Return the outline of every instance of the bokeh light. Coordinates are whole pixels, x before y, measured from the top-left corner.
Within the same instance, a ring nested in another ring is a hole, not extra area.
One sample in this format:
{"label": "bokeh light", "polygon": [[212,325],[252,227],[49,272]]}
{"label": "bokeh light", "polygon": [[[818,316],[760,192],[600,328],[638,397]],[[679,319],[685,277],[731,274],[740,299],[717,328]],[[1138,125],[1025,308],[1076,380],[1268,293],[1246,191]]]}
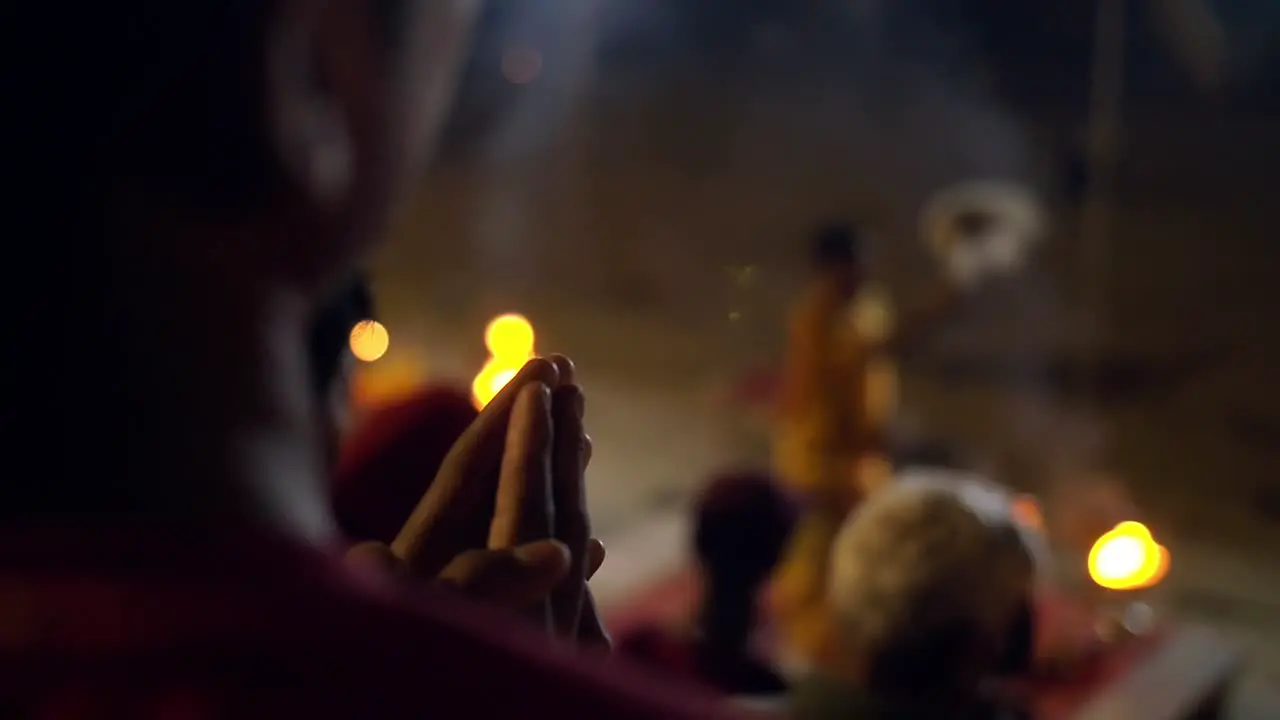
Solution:
{"label": "bokeh light", "polygon": [[1166,576],[1170,566],[1170,555],[1167,549],[1157,543],[1146,526],[1133,520],[1120,523],[1096,541],[1088,556],[1088,569],[1091,579],[1101,587],[1112,590],[1135,590],[1151,587],[1157,584]]}
{"label": "bokeh light", "polygon": [[383,357],[389,348],[389,334],[385,326],[374,320],[365,320],[358,323],[352,328],[349,338],[349,346],[351,351],[356,358],[365,362],[373,362]]}
{"label": "bokeh light", "polygon": [[485,345],[492,357],[503,360],[519,358],[522,365],[533,354],[536,338],[533,327],[529,320],[521,315],[512,313],[499,316],[490,321],[485,330]]}
{"label": "bokeh light", "polygon": [[534,356],[536,337],[532,324],[522,315],[512,313],[499,316],[490,321],[485,330],[485,343],[490,356],[472,382],[472,394],[477,407],[483,408],[511,381],[523,365]]}
{"label": "bokeh light", "polygon": [[861,338],[872,344],[884,341],[893,331],[896,318],[892,301],[887,291],[877,285],[870,285],[855,297],[850,309],[855,330]]}
{"label": "bokeh light", "polygon": [[478,408],[483,408],[514,378],[519,369],[497,367],[492,361],[485,365],[473,380],[472,389],[473,398]]}
{"label": "bokeh light", "polygon": [[1042,532],[1045,528],[1043,515],[1036,499],[1029,495],[1018,495],[1013,498],[1010,506],[1011,514],[1017,523],[1026,528]]}

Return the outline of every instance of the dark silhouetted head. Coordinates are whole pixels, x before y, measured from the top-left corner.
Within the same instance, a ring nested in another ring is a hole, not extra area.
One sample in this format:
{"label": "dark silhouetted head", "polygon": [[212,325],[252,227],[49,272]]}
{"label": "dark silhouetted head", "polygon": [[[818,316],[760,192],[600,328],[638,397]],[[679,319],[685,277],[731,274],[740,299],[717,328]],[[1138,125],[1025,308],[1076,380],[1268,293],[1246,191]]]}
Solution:
{"label": "dark silhouetted head", "polygon": [[835,283],[842,293],[852,296],[857,290],[862,281],[861,237],[858,230],[849,224],[831,224],[820,228],[812,236],[811,261],[815,271],[822,277]]}
{"label": "dark silhouetted head", "polygon": [[742,472],[721,475],[713,479],[697,500],[695,512],[694,542],[696,555],[707,577],[713,584],[750,591],[763,582],[778,562],[798,519],[798,506],[773,478],[762,473]]}
{"label": "dark silhouetted head", "polygon": [[478,414],[467,391],[460,387],[438,385],[425,388],[408,398],[376,410],[353,430],[344,443],[334,482],[334,506],[339,525],[348,537],[359,541],[372,540],[388,543],[393,540],[427,489],[450,449]]}
{"label": "dark silhouetted head", "polygon": [[[6,376],[21,379],[20,394],[5,393],[27,415],[4,434],[12,450],[25,447],[51,459],[42,488],[27,504],[61,512],[73,502],[85,512],[106,513],[108,492],[130,503],[188,492],[196,483],[172,483],[172,473],[139,469],[196,459],[202,442],[234,425],[295,422],[305,399],[277,379],[301,362],[308,314],[343,277],[349,276],[383,236],[393,205],[417,182],[452,95],[476,3],[471,0],[155,0],[65,4],[18,0],[5,5],[4,44],[17,59],[3,70],[14,142],[5,171],[22,193],[8,228],[24,238],[24,268],[10,292],[42,298],[42,308],[9,336],[6,355],[23,363]],[[36,334],[53,339],[39,356],[21,349]],[[124,491],[103,478],[130,478]]]}

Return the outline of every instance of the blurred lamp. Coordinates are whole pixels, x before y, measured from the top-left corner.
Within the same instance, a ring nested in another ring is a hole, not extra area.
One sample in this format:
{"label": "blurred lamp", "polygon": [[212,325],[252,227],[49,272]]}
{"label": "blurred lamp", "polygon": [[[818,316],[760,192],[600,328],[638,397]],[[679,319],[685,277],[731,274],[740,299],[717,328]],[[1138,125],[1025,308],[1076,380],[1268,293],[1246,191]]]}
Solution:
{"label": "blurred lamp", "polygon": [[482,408],[511,381],[523,365],[534,356],[536,336],[532,325],[527,318],[517,314],[505,314],[492,319],[485,330],[485,343],[490,356],[472,382],[472,394],[477,407]]}
{"label": "blurred lamp", "polygon": [[366,362],[373,362],[381,358],[387,351],[389,347],[389,334],[382,324],[374,320],[365,320],[358,323],[352,328],[349,338],[350,350],[357,359]]}
{"label": "blurred lamp", "polygon": [[1119,524],[1096,541],[1088,556],[1088,570],[1091,578],[1098,586],[1111,590],[1126,591],[1148,588],[1158,584],[1167,574],[1170,564],[1170,555],[1167,549],[1157,543],[1146,526],[1138,522],[1126,521]]}

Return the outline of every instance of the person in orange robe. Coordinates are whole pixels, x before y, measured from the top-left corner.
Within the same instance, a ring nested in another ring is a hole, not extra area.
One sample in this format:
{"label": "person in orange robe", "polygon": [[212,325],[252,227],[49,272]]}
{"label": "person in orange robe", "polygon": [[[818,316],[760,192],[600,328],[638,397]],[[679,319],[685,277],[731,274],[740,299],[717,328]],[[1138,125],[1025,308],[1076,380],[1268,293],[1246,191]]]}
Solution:
{"label": "person in orange robe", "polygon": [[814,653],[826,633],[824,605],[829,548],[847,513],[869,490],[859,477],[859,462],[870,456],[883,456],[886,450],[885,428],[869,414],[868,369],[875,359],[893,354],[941,317],[955,295],[947,284],[938,296],[897,330],[875,338],[859,335],[852,319],[851,304],[863,286],[865,275],[857,229],[847,225],[828,225],[814,235],[812,255],[814,277],[791,313],[787,353],[784,365],[780,409],[774,447],[774,471],[806,500],[806,512],[775,580],[774,605],[782,630],[793,650],[804,656]]}

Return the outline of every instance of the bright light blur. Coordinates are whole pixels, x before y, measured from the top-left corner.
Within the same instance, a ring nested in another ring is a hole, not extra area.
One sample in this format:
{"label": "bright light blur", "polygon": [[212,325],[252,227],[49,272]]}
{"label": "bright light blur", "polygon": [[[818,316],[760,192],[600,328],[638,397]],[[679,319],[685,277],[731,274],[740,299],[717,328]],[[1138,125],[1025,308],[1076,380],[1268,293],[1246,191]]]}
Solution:
{"label": "bright light blur", "polygon": [[886,340],[893,330],[896,318],[892,301],[885,289],[871,285],[858,294],[851,307],[852,320],[856,331],[861,338],[873,344]]}
{"label": "bright light blur", "polygon": [[518,358],[522,364],[533,355],[536,337],[532,324],[524,316],[517,314],[505,314],[492,319],[485,329],[485,344],[491,356],[496,359],[507,360]]}
{"label": "bright light blur", "polygon": [[519,369],[501,368],[497,367],[490,362],[476,375],[472,385],[473,398],[477,407],[482,408],[490,402],[514,377]]}
{"label": "bright light blur", "polygon": [[533,357],[536,337],[532,324],[523,316],[516,314],[506,314],[494,318],[487,326],[485,332],[485,343],[491,355],[474,379],[472,385],[473,398],[477,408],[483,408],[512,380],[522,366]]}
{"label": "bright light blur", "polygon": [[365,365],[359,368],[352,379],[352,403],[358,411],[366,411],[373,408],[399,401],[410,396],[427,381],[428,375],[425,361],[412,355],[399,352],[375,364]]}
{"label": "bright light blur", "polygon": [[1119,524],[1096,541],[1088,556],[1088,569],[1091,579],[1101,587],[1112,590],[1126,591],[1152,587],[1160,582],[1168,574],[1170,563],[1169,551],[1154,540],[1150,531],[1146,526],[1138,522],[1126,521]]}
{"label": "bright light blur", "polygon": [[373,362],[383,357],[389,348],[389,333],[382,324],[374,320],[365,320],[358,323],[352,328],[349,338],[350,350],[357,359],[366,362]]}

